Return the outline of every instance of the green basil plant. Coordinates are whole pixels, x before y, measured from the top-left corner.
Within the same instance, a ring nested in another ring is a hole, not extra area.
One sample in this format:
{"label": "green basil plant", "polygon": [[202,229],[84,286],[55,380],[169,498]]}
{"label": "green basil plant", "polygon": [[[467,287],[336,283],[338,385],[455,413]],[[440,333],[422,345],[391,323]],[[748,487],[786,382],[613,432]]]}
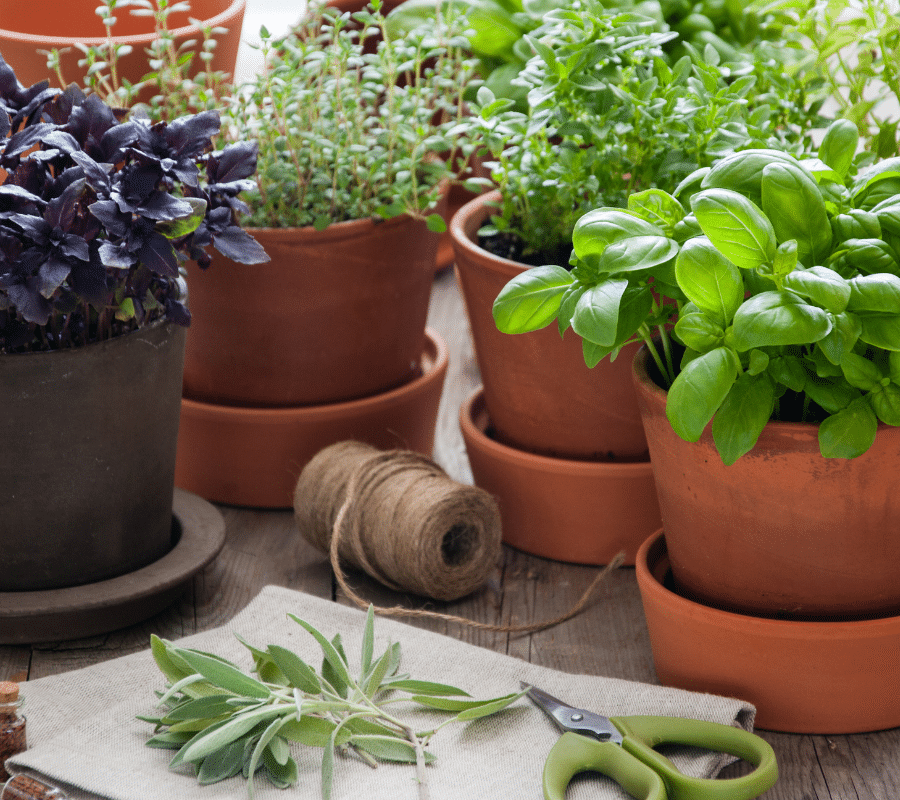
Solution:
{"label": "green basil plant", "polygon": [[879,422],[900,426],[900,157],[884,160],[857,172],[854,161],[859,136],[855,124],[840,119],[830,125],[815,157],[801,159],[772,149],[750,149],[733,153],[687,176],[672,194],[654,188],[630,195],[626,209],[603,207],[586,213],[575,225],[571,269],[550,265],[529,269],[508,283],[493,304],[498,329],[513,334],[541,328],[557,320],[561,334],[570,327],[582,338],[585,362],[592,367],[605,357],[614,358],[628,341],[645,340],[668,393],[666,412],[674,431],[686,441],[697,441],[710,420],[715,444],[726,465],[751,450],[769,419],[818,422],[820,452],[827,458],[857,458],[873,444]]}

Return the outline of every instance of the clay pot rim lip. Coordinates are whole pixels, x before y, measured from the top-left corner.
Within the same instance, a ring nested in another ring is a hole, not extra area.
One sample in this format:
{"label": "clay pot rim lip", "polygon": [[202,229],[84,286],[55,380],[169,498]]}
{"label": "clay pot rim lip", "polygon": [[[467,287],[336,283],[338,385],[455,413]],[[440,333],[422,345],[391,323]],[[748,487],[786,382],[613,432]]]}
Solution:
{"label": "clay pot rim lip", "polygon": [[449,359],[448,348],[443,338],[433,328],[425,328],[425,340],[420,358],[427,358],[426,368],[421,375],[410,382],[384,392],[348,401],[317,405],[290,407],[247,407],[223,405],[182,397],[182,413],[188,412],[195,417],[207,417],[224,421],[245,421],[263,423],[273,422],[310,423],[339,417],[362,415],[375,409],[401,401],[410,396],[414,396],[424,390],[446,371]]}
{"label": "clay pot rim lip", "polygon": [[494,460],[501,461],[516,467],[523,467],[550,473],[572,474],[587,477],[594,476],[611,478],[634,477],[653,472],[650,460],[631,462],[605,462],[571,459],[541,455],[518,449],[496,441],[487,436],[475,422],[473,413],[477,406],[484,403],[484,388],[479,386],[460,407],[459,416],[459,423],[465,437],[476,447]]}
{"label": "clay pot rim lip", "polygon": [[[0,38],[10,39],[28,43],[46,44],[49,40],[57,47],[71,46],[80,43],[90,46],[97,46],[106,43],[106,36],[86,37],[72,37],[50,36],[22,32],[0,28]],[[226,21],[244,13],[246,6],[246,0],[232,0],[227,8],[215,16],[201,21],[204,25],[217,26],[222,26]],[[146,45],[152,42],[156,37],[155,31],[144,34],[133,34],[114,37],[115,41],[122,44]],[[172,36],[179,38],[197,35],[200,29],[197,25],[187,25],[176,29],[170,32]]]}
{"label": "clay pot rim lip", "polygon": [[499,189],[493,191],[477,196],[462,206],[453,216],[448,227],[454,247],[458,247],[483,263],[488,262],[496,269],[512,276],[517,275],[531,266],[495,255],[481,247],[471,238],[466,229],[467,223],[476,218],[483,210],[485,219],[490,212],[486,209],[487,204],[498,200],[502,197]]}
{"label": "clay pot rim lip", "polygon": [[[665,548],[664,531],[662,527],[646,539],[639,549],[635,562],[636,575],[641,593],[645,603],[648,599],[665,606],[681,618],[691,620],[686,624],[710,626],[742,635],[752,635],[757,637],[811,642],[833,640],[838,637],[845,639],[868,639],[900,636],[900,616],[884,617],[868,620],[844,621],[797,621],[773,619],[740,614],[710,607],[683,597],[667,589],[654,576],[652,567],[668,554]],[[652,566],[649,561],[653,550],[656,558]]]}
{"label": "clay pot rim lip", "polygon": [[[645,343],[636,353],[632,363],[632,372],[635,382],[644,387],[648,395],[665,408],[667,396],[667,391],[658,385],[650,376],[644,363],[650,358]],[[812,439],[818,437],[819,423],[775,420],[769,419],[766,424],[761,439],[766,435],[766,430],[775,435],[783,434],[806,437]],[[879,420],[877,427],[878,431],[896,428]],[[709,435],[708,425],[701,440],[695,443],[699,446],[702,442],[706,441]],[[753,455],[755,448],[741,458]],[[841,459],[832,459],[838,461]]]}

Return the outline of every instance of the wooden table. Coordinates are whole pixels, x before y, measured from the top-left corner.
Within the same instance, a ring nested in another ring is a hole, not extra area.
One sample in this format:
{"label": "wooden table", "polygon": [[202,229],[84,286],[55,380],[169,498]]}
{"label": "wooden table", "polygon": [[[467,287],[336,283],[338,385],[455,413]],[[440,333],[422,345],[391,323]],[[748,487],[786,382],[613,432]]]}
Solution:
{"label": "wooden table", "polygon": [[[331,571],[324,558],[295,533],[291,511],[264,511],[221,507],[227,526],[227,543],[217,560],[195,578],[177,605],[145,623],[104,636],[47,645],[0,647],[0,679],[16,674],[33,679],[71,670],[146,648],[151,631],[172,639],[228,623],[266,584],[275,584],[348,603],[334,588]],[[552,629],[527,636],[474,631],[452,623],[412,622],[531,662],[570,672],[609,676],[656,683],[648,637],[633,569],[623,568],[611,574],[588,609],[575,618]],[[844,736],[791,735],[760,732],[775,748],[782,775],[777,785],[762,796],[768,800],[897,800],[900,796],[900,729],[876,733]],[[519,624],[548,619],[569,608],[596,575],[596,568],[563,564],[530,556],[506,547],[497,573],[479,593],[452,604],[431,604],[432,608],[492,623]],[[435,451],[436,460],[458,481],[472,481],[457,421],[458,407],[480,382],[462,303],[451,272],[444,272],[435,281],[429,322],[447,341],[451,361],[440,409]],[[415,603],[414,599],[397,595],[356,574],[350,576],[355,586],[376,604]],[[733,766],[725,774],[739,774],[740,766]]]}

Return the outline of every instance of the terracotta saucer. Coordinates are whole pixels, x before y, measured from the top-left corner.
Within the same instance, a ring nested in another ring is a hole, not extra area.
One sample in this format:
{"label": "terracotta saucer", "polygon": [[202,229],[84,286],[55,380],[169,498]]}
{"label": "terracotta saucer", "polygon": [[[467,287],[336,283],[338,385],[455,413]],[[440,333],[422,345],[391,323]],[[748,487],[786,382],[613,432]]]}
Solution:
{"label": "terracotta saucer", "polygon": [[175,544],[166,555],[146,567],[118,577],[80,586],[52,590],[0,593],[0,644],[30,644],[94,636],[140,622],[161,611],[177,599],[190,579],[212,561],[222,548],[225,538],[225,523],[219,511],[203,499],[177,488],[174,493],[172,533]]}
{"label": "terracotta saucer", "polygon": [[756,727],[792,733],[840,734],[880,730],[900,726],[900,692],[896,689],[900,659],[900,616],[848,622],[789,621],[747,616],[711,608],[680,596],[667,587],[670,566],[663,531],[658,531],[641,546],[635,568],[645,610],[658,679],[665,685],[740,698],[757,707]]}
{"label": "terracotta saucer", "polygon": [[490,423],[485,406],[483,389],[479,389],[461,406],[459,420],[475,483],[496,497],[500,506],[504,542],[531,554],[562,561],[589,564],[606,564],[621,550],[626,552],[626,563],[633,564],[639,546],[661,523],[650,462],[611,463],[573,460],[537,455],[502,444],[489,437]]}
{"label": "terracotta saucer", "polygon": [[446,344],[436,332],[428,328],[421,358],[421,376],[404,385],[386,392],[347,402],[289,408],[251,408],[204,403],[184,397],[182,403],[175,478],[176,484],[211,501],[249,507],[292,508],[295,484],[305,464],[320,450],[339,441],[355,439],[382,449],[405,448],[430,455],[433,449],[435,426],[448,360]]}

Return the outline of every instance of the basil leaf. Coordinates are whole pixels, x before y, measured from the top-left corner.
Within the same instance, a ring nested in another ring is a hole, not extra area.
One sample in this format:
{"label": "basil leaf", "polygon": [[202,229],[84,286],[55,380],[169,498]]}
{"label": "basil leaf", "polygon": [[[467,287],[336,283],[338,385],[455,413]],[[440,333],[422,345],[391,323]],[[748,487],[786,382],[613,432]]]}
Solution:
{"label": "basil leaf", "polygon": [[865,391],[870,391],[879,386],[883,376],[876,365],[872,361],[854,353],[847,353],[840,363],[844,376],[851,385]]}
{"label": "basil leaf", "polygon": [[649,235],[633,237],[616,242],[608,246],[596,262],[595,268],[602,273],[613,274],[650,269],[673,259],[678,253],[678,243],[664,236]]}
{"label": "basil leaf", "polygon": [[900,387],[894,383],[890,383],[879,391],[871,393],[870,398],[877,416],[882,422],[894,426],[900,426]]}
{"label": "basil leaf", "polygon": [[770,377],[765,373],[754,375],[745,372],[739,376],[713,418],[712,425],[712,433],[715,444],[724,464],[731,465],[754,447],[763,429],[773,413],[775,397],[774,385]]}
{"label": "basil leaf", "polygon": [[870,448],[876,437],[878,420],[869,402],[864,398],[857,398],[846,408],[839,411],[820,423],[818,437],[821,455],[826,458],[854,458],[860,456]]}
{"label": "basil leaf", "polygon": [[762,209],[772,223],[777,239],[781,242],[794,239],[798,242],[798,258],[806,267],[820,264],[828,254],[832,243],[832,232],[824,200],[813,178],[801,166],[785,163],[771,163],[764,168],[761,184],[762,192]]}
{"label": "basil leaf", "polygon": [[666,407],[667,418],[678,436],[687,441],[693,442],[698,440],[731,389],[737,377],[740,366],[734,353],[728,347],[719,347],[695,358],[685,365],[669,389]]}
{"label": "basil leaf", "polygon": [[839,119],[830,124],[818,149],[818,157],[839,174],[841,178],[845,178],[852,164],[858,146],[859,134],[857,127],[853,122],[845,119]]}
{"label": "basil leaf", "polygon": [[616,344],[618,328],[619,311],[623,296],[629,282],[623,278],[606,281],[585,291],[577,303],[572,319],[572,328],[579,336],[601,346],[610,347]]}
{"label": "basil leaf", "polygon": [[848,282],[852,291],[846,309],[856,312],[869,311],[896,314],[900,313],[900,277],[887,273],[869,275],[853,277]]}
{"label": "basil leaf", "polygon": [[859,338],[865,343],[891,351],[900,351],[900,315],[876,314],[860,313],[859,317],[862,327]]}
{"label": "basil leaf", "polygon": [[605,207],[591,211],[579,218],[575,225],[572,238],[574,251],[579,258],[585,259],[592,255],[601,255],[607,246],[623,239],[640,236],[651,236],[664,237],[664,231],[655,225],[635,215],[620,209]]}
{"label": "basil leaf", "polygon": [[772,224],[759,207],[742,195],[727,189],[703,190],[692,198],[692,209],[703,231],[719,252],[740,268],[753,269],[773,260],[778,244]]}
{"label": "basil leaf", "polygon": [[832,330],[824,337],[818,341],[817,345],[832,364],[839,365],[842,361],[844,356],[850,352],[859,339],[862,329],[862,325],[857,315],[846,312],[832,316]]}
{"label": "basil leaf", "polygon": [[738,351],[746,351],[756,347],[776,346],[813,343],[825,337],[831,329],[832,321],[823,309],[805,303],[796,295],[787,291],[769,291],[750,297],[739,309],[734,318],[733,329],[733,344]]}
{"label": "basil leaf", "polygon": [[770,358],[767,370],[768,374],[778,383],[795,392],[803,392],[806,385],[807,379],[807,373],[798,357],[788,355]]}
{"label": "basil leaf", "polygon": [[647,189],[647,190],[633,194],[628,197],[628,210],[632,213],[670,233],[678,222],[682,220],[686,214],[684,207],[671,195],[659,189]]}
{"label": "basil leaf", "polygon": [[516,276],[503,287],[493,304],[493,314],[496,326],[502,332],[511,334],[528,332],[543,328],[550,324],[556,317],[564,294],[574,281],[574,277],[565,268],[549,265],[529,269]]}
{"label": "basil leaf", "polygon": [[785,276],[783,280],[783,287],[811,300],[834,314],[841,314],[847,307],[851,294],[851,284],[835,271],[824,267],[817,266],[809,269],[798,269]]}
{"label": "basil leaf", "polygon": [[675,275],[680,288],[692,303],[704,311],[709,311],[728,324],[744,299],[744,286],[739,269],[716,249],[705,236],[688,240],[682,247],[675,262]]}
{"label": "basil leaf", "polygon": [[768,165],[774,163],[797,164],[796,159],[784,152],[767,149],[749,149],[728,155],[717,162],[702,180],[702,189],[729,189],[754,199],[761,199],[762,191],[761,187],[763,170]]}

